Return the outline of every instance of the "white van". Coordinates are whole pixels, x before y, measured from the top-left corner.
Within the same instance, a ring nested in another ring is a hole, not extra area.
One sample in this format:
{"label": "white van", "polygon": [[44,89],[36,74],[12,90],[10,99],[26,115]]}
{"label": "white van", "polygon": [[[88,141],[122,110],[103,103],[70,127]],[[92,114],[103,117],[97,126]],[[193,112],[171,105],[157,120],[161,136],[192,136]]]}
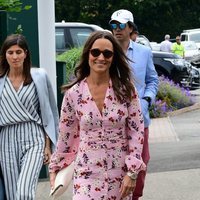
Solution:
{"label": "white van", "polygon": [[76,22],[56,22],[55,25],[56,44],[56,53],[61,53],[65,51],[74,47],[78,47],[83,46],[87,39],[90,34],[91,33],[97,30],[104,30],[104,29],[98,26],[93,24],[89,24]]}
{"label": "white van", "polygon": [[183,32],[181,34],[181,41],[194,41],[197,45],[200,50],[200,28],[196,28],[198,29],[193,29],[183,30]]}

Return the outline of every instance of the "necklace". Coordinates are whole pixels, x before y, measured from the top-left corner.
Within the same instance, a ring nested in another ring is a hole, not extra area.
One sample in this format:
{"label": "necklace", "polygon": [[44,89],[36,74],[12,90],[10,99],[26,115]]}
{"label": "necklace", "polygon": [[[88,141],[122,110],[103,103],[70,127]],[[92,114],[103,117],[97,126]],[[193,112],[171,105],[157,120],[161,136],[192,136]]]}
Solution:
{"label": "necklace", "polygon": [[8,77],[12,85],[17,92],[23,83],[24,81],[24,80],[23,76],[18,76],[20,77]]}

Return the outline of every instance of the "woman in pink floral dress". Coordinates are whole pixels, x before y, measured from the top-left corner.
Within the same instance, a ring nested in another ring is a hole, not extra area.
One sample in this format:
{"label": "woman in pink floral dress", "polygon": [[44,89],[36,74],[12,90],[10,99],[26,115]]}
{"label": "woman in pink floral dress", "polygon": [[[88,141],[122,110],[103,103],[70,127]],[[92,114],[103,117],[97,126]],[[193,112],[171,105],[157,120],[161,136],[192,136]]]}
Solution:
{"label": "woman in pink floral dress", "polygon": [[59,137],[56,150],[52,156],[51,161],[49,166],[51,187],[53,187],[55,178],[58,171],[67,166],[73,161],[75,161],[75,165],[73,185],[73,200],[119,200],[123,199],[130,200],[135,186],[137,174],[146,167],[142,160],[141,155],[143,144],[143,120],[137,93],[131,81],[130,72],[127,62],[127,58],[122,49],[111,34],[106,31],[99,31],[92,34],[88,39],[84,47],[81,60],[75,71],[76,81],[63,87],[66,92],[62,104],[59,128]]}

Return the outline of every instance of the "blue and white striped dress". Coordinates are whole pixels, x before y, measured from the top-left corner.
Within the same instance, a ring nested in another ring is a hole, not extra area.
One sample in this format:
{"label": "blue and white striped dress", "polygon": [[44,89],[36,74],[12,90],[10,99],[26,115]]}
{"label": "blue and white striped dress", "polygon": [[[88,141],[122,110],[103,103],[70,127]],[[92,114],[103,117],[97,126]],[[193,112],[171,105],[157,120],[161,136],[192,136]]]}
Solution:
{"label": "blue and white striped dress", "polygon": [[0,134],[0,162],[3,174],[6,189],[6,193],[7,199],[12,200],[33,200],[35,197],[35,193],[37,185],[39,175],[43,162],[43,155],[45,143],[44,132],[40,115],[39,108],[39,101],[36,89],[34,82],[26,86],[21,86],[18,91],[15,90],[7,76],[6,80],[0,101],[0,127],[1,125]]}

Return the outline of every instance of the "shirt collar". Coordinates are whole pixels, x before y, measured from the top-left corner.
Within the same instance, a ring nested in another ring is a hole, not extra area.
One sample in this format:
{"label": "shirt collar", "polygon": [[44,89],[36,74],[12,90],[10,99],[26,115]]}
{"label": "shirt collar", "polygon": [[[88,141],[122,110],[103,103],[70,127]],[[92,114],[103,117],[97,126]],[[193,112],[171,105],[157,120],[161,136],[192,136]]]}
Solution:
{"label": "shirt collar", "polygon": [[134,42],[131,40],[130,40],[128,48],[128,50],[133,50],[134,48]]}

